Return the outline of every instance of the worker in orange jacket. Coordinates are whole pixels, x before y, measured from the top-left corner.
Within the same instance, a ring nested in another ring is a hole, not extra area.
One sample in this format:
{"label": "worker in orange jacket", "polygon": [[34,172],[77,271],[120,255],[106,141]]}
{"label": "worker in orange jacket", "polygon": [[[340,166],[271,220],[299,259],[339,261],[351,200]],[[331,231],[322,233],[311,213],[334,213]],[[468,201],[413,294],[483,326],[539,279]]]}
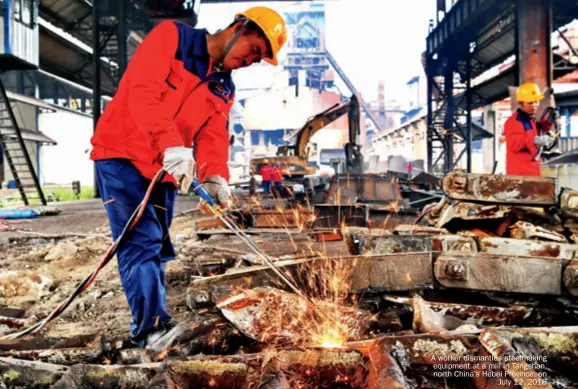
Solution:
{"label": "worker in orange jacket", "polygon": [[252,7],[237,15],[228,27],[214,34],[173,20],[164,21],[154,28],[137,48],[120,82],[114,97],[103,112],[91,141],[93,147],[91,158],[95,163],[97,181],[105,206],[114,239],[118,238],[130,216],[141,201],[155,173],[162,168],[169,173],[162,183],[155,187],[140,222],[131,231],[127,241],[118,248],[118,264],[123,287],[132,313],[131,336],[133,341],[141,347],[158,351],[169,345],[186,327],[174,323],[166,310],[165,265],[176,256],[169,234],[178,182],[183,192],[188,191],[196,165],[198,177],[210,194],[226,208],[230,194],[228,185],[229,173],[227,164],[229,147],[228,114],[234,100],[235,89],[230,72],[263,60],[277,66],[277,54],[287,40],[284,21],[278,13],[267,7]]}
{"label": "worker in orange jacket", "polygon": [[538,109],[539,102],[545,97],[540,91],[538,85],[531,83],[524,83],[517,89],[517,101],[521,107],[505,122],[504,131],[506,146],[506,175],[529,176],[540,176],[540,151],[542,147],[548,149],[553,146],[555,138],[548,133],[552,127],[552,123],[545,121],[541,122],[537,122],[535,116]]}
{"label": "worker in orange jacket", "polygon": [[270,192],[271,184],[271,178],[272,168],[270,165],[268,160],[264,160],[263,166],[261,168],[259,172],[262,177],[262,185],[263,191],[264,193],[268,193]]}

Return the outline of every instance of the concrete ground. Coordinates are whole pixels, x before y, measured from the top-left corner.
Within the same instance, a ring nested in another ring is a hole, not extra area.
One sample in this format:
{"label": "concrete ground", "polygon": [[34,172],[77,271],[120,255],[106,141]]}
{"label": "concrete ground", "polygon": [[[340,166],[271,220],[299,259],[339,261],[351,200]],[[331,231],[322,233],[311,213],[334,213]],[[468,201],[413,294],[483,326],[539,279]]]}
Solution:
{"label": "concrete ground", "polygon": [[[100,227],[107,226],[108,221],[104,207],[101,199],[93,199],[89,200],[82,200],[62,202],[51,202],[48,206],[58,208],[63,212],[56,216],[44,216],[33,219],[21,220],[12,220],[5,222],[15,228],[20,228],[44,234],[79,233],[88,233]],[[175,206],[175,216],[183,212],[196,209],[198,205],[197,197],[181,196],[177,196],[177,200]],[[21,233],[14,231],[0,232],[0,239],[4,239],[15,236],[21,235]]]}

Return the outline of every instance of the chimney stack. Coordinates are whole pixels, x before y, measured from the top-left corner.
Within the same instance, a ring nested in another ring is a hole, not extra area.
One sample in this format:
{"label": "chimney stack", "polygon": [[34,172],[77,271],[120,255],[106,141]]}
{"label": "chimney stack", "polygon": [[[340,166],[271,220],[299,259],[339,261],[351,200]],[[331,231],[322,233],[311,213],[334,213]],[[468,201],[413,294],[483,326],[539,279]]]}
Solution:
{"label": "chimney stack", "polygon": [[384,82],[382,79],[378,84],[378,113],[381,118],[385,117],[385,89]]}

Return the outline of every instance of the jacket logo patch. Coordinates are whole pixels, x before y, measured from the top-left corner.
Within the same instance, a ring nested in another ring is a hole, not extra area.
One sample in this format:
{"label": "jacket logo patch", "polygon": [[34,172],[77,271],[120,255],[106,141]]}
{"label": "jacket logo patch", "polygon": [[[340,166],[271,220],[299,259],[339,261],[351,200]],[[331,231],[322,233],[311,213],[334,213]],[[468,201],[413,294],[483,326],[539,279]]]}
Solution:
{"label": "jacket logo patch", "polygon": [[211,92],[217,96],[221,97],[226,102],[228,102],[232,97],[232,90],[222,85],[215,82],[209,82],[208,87]]}

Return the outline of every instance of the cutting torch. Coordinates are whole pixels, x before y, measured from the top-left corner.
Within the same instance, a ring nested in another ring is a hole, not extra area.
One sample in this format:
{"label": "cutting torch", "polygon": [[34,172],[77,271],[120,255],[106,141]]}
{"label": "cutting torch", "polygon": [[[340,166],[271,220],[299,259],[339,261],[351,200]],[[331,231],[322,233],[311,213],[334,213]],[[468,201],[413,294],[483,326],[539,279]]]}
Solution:
{"label": "cutting torch", "polygon": [[307,296],[293,283],[289,277],[280,270],[271,258],[242,230],[238,227],[237,223],[222,212],[217,202],[208,192],[198,180],[195,176],[192,182],[193,192],[199,196],[201,200],[201,206],[209,210],[216,217],[243,242],[249,249],[266,263],[296,294],[306,299],[315,306],[312,300]]}

